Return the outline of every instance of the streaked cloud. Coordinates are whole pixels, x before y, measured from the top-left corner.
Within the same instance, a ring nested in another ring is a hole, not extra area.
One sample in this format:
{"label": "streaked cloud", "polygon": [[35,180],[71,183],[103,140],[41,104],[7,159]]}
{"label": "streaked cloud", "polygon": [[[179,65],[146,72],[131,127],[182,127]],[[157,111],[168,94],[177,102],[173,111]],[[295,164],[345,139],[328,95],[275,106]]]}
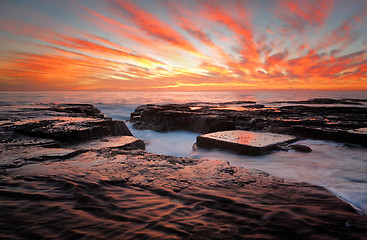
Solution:
{"label": "streaked cloud", "polygon": [[367,4],[363,1],[354,0],[353,2],[325,0],[293,1],[289,0],[275,1],[163,1],[135,1],[109,0],[96,2],[80,0],[78,1],[50,2],[59,8],[59,13],[43,6],[41,1],[33,1],[34,6],[22,1],[8,1],[1,3],[0,50],[0,90],[99,90],[159,89],[166,90],[222,90],[245,89],[284,89],[291,88],[314,89],[367,89],[367,22]]}

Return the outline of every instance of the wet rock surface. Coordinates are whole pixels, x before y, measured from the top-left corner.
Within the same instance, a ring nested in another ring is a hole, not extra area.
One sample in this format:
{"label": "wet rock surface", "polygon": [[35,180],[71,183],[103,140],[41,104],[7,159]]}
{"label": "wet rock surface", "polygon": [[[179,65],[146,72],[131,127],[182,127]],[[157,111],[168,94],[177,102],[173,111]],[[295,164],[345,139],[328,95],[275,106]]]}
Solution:
{"label": "wet rock surface", "polygon": [[96,150],[104,148],[110,148],[137,149],[135,148],[141,149],[145,149],[145,142],[140,139],[138,139],[132,136],[112,136],[110,137],[105,137],[98,139],[88,140],[77,144],[73,144],[65,146],[66,148],[70,149],[91,150]]}
{"label": "wet rock surface", "polygon": [[367,218],[357,214],[353,208],[323,188],[303,183],[292,183],[284,181],[259,170],[252,170],[230,166],[226,161],[198,160],[153,154],[137,149],[133,150],[105,149],[91,150],[62,161],[45,161],[27,165],[17,168],[7,169],[6,174],[0,175],[0,237],[17,239],[72,238],[105,239],[255,239],[364,239],[366,232]]}
{"label": "wet rock surface", "polygon": [[123,121],[117,121],[106,117],[96,108],[91,105],[85,104],[44,104],[40,105],[32,105],[22,106],[4,107],[0,109],[0,122],[1,126],[0,131],[2,131],[4,136],[1,139],[2,142],[11,141],[13,137],[5,135],[18,134],[35,137],[48,138],[58,140],[65,142],[85,140],[107,136],[132,135],[130,131]]}
{"label": "wet rock surface", "polygon": [[[57,105],[41,105],[28,107],[2,109],[1,121],[0,164],[0,239],[246,239],[320,239],[324,238],[363,239],[366,233],[367,218],[357,214],[353,208],[323,188],[308,184],[286,182],[282,179],[274,177],[262,171],[230,166],[226,161],[199,160],[148,153],[142,149],[145,143],[131,136],[130,130],[119,136],[113,136],[122,132],[114,132],[110,124],[112,120],[104,117],[97,111],[87,112],[83,110],[76,110],[77,105],[73,105],[71,110],[58,109]],[[102,123],[111,129],[103,134],[90,135],[87,139],[60,138],[62,126],[72,125],[72,131],[76,131],[73,125],[94,128],[95,122]],[[19,131],[19,127],[23,128],[32,126],[37,125],[36,129],[48,133],[39,135],[31,131]],[[43,128],[38,126],[39,121],[52,121]]]}
{"label": "wet rock surface", "polygon": [[296,144],[292,144],[294,145],[290,145],[290,148],[294,150],[299,152],[303,152],[307,153],[312,152],[312,149],[309,147],[304,145]]}
{"label": "wet rock surface", "polygon": [[273,102],[276,103],[284,103],[303,104],[336,104],[363,105],[364,102],[367,102],[367,99],[337,99],[319,98],[314,98],[316,99],[311,99],[303,101],[287,101]]}
{"label": "wet rock surface", "polygon": [[288,135],[284,135],[269,133],[261,133],[238,130],[233,130],[231,131],[223,131],[217,132],[201,135],[197,137],[196,146],[204,148],[218,148],[231,150],[243,154],[254,155],[258,155],[268,153],[275,150],[278,150],[280,145],[285,145],[285,144],[297,141],[297,138]]}
{"label": "wet rock surface", "polygon": [[104,116],[100,110],[89,104],[42,104],[34,105],[3,107],[0,108],[0,169],[12,168],[39,161],[54,159],[66,159],[79,154],[89,149],[95,149],[109,147],[139,148],[144,149],[144,144],[141,140],[134,138],[124,122],[113,120]]}
{"label": "wet rock surface", "polygon": [[131,115],[131,121],[136,129],[149,129],[157,131],[185,130],[202,133],[231,130],[241,130],[269,132],[287,134],[314,139],[321,139],[361,144],[367,146],[367,136],[366,131],[356,131],[359,129],[363,129],[367,127],[367,108],[365,104],[366,99],[346,99],[342,100],[332,99],[310,99],[312,100],[297,102],[286,102],[286,104],[274,103],[270,106],[265,106],[257,105],[253,103],[245,105],[242,103],[195,103],[179,104],[157,105],[144,105],[137,108]]}

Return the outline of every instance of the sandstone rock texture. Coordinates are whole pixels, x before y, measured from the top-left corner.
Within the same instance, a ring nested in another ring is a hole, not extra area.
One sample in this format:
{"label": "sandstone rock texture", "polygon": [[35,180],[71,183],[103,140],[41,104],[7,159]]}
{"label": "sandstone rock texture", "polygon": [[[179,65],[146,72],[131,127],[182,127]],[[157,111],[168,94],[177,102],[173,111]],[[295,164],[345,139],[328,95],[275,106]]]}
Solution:
{"label": "sandstone rock texture", "polygon": [[[365,216],[358,215],[352,207],[321,187],[303,183],[286,182],[282,179],[274,177],[262,171],[233,167],[224,161],[201,160],[153,154],[139,149],[129,150],[104,148],[85,152],[61,161],[46,161],[30,164],[17,168],[8,169],[6,175],[0,177],[0,210],[1,227],[0,236],[25,236],[44,232],[58,238],[71,237],[105,239],[148,239],[321,239],[361,239],[365,237],[367,220]],[[38,213],[36,218],[34,212]]]}
{"label": "sandstone rock texture", "polygon": [[363,99],[346,99],[342,100],[332,99],[313,99],[306,101],[273,103],[268,106],[262,106],[251,103],[234,102],[230,103],[195,103],[179,104],[157,105],[147,105],[139,106],[131,115],[131,121],[136,129],[149,129],[157,131],[185,130],[202,133],[209,133],[218,131],[237,130],[268,132],[279,133],[314,139],[321,139],[361,144],[367,146],[367,136],[366,131],[358,131],[367,127],[367,108],[365,104],[367,100]]}
{"label": "sandstone rock texture", "polygon": [[289,143],[297,141],[297,138],[287,135],[276,134],[270,133],[261,133],[238,130],[233,130],[231,131],[223,131],[211,133],[206,134],[198,136],[196,143],[197,147],[210,148],[219,148],[226,149],[238,152],[242,154],[254,155],[258,155],[270,152],[279,149],[279,146]]}
{"label": "sandstone rock texture", "polygon": [[352,207],[321,187],[303,183],[290,183],[259,170],[231,166],[225,161],[199,160],[155,154],[144,151],[144,143],[132,136],[123,122],[106,118],[92,105],[45,104],[35,106],[1,107],[0,138],[0,239],[339,239],[363,239],[366,235],[367,218],[358,214]]}
{"label": "sandstone rock texture", "polygon": [[89,104],[43,104],[39,105],[33,105],[4,107],[0,108],[0,158],[1,156],[0,168],[19,167],[31,162],[55,159],[66,159],[79,154],[87,150],[92,149],[109,148],[113,147],[138,148],[144,149],[145,145],[142,140],[134,138],[124,122],[113,120],[104,116],[100,110]]}
{"label": "sandstone rock texture", "polygon": [[[115,136],[122,135],[133,136],[123,121],[113,120],[104,116],[100,110],[89,104],[43,104],[41,105],[34,105],[7,107],[0,109],[1,113],[0,117],[1,129],[5,135],[10,134],[18,133],[29,136],[54,139],[66,142],[91,139],[106,136]],[[3,136],[1,142],[8,142],[12,140],[11,136],[7,139]]]}

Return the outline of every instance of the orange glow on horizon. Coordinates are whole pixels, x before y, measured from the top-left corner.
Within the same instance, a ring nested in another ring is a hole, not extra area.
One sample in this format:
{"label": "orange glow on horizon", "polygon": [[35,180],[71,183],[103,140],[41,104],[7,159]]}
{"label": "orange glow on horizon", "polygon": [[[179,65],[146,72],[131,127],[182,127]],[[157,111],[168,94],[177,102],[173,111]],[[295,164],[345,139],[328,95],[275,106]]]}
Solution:
{"label": "orange glow on horizon", "polygon": [[80,2],[65,4],[55,3],[63,16],[54,16],[51,10],[42,7],[34,8],[25,3],[23,16],[19,3],[3,3],[3,8],[7,7],[16,12],[1,16],[0,37],[2,41],[0,63],[0,90],[158,90],[191,91],[258,89],[302,89],[367,90],[367,4],[363,1],[357,1],[344,16],[340,14],[347,3],[330,0],[289,1],[267,1],[265,6],[255,1],[201,1],[180,2],[150,1],[152,2],[114,0],[84,5]]}

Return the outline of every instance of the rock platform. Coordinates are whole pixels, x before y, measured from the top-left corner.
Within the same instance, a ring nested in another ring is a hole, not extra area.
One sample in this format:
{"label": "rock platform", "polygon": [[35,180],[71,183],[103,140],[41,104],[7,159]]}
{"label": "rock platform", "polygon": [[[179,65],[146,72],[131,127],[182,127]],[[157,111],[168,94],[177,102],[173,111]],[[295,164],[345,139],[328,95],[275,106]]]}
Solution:
{"label": "rock platform", "polygon": [[271,103],[267,106],[250,102],[202,103],[170,104],[162,105],[144,105],[140,106],[132,113],[130,119],[134,127],[138,129],[147,129],[159,131],[185,130],[202,133],[209,133],[218,131],[237,130],[268,132],[292,135],[305,138],[331,140],[340,142],[355,143],[367,146],[367,132],[362,130],[367,127],[367,112],[366,99],[311,99],[306,101],[296,101]]}
{"label": "rock platform", "polygon": [[137,148],[144,149],[145,145],[143,141],[132,136],[131,132],[123,121],[113,120],[103,115],[100,110],[89,104],[41,104],[35,105],[0,107],[0,156],[1,160],[0,165],[0,169],[15,168],[28,164],[48,160],[67,159],[86,151],[104,148],[123,148],[130,149]]}
{"label": "rock platform", "polygon": [[242,154],[255,155],[263,154],[275,150],[279,149],[279,145],[290,143],[297,141],[297,138],[287,135],[276,134],[270,133],[263,133],[246,131],[238,130],[234,130],[230,131],[223,131],[211,133],[206,134],[198,136],[196,143],[197,147],[208,148],[217,148],[226,149],[238,152]]}
{"label": "rock platform", "polygon": [[35,106],[1,107],[0,138],[0,239],[272,239],[365,239],[367,218],[358,214],[351,206],[323,188],[310,184],[288,182],[259,170],[231,166],[225,161],[201,160],[155,154],[144,151],[144,142],[131,136],[124,122],[107,118],[91,105],[45,104]]}

